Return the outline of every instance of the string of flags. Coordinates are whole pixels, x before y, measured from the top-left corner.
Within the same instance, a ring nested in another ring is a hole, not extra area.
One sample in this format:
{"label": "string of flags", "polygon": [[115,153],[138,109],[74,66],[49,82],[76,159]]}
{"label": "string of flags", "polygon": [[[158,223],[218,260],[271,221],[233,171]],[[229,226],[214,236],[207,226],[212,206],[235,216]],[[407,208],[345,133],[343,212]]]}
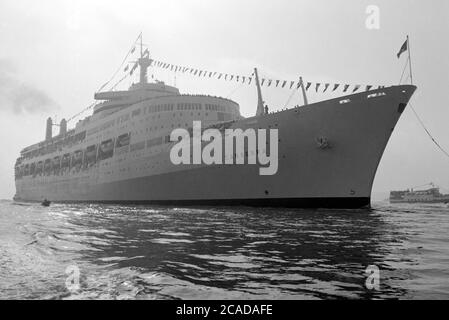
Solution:
{"label": "string of flags", "polygon": [[[254,74],[245,76],[225,73],[221,72],[197,69],[190,67],[181,66],[157,60],[151,60],[151,66],[173,72],[178,73],[178,72],[189,75],[201,78],[208,78],[227,81],[233,81],[249,85],[254,81]],[[317,92],[336,92],[339,88],[345,93],[354,93],[363,89],[366,91],[373,89],[380,89],[386,87],[381,85],[376,86],[374,85],[369,85],[355,84],[357,85],[334,83],[323,83],[305,82],[304,84],[306,92],[313,89]],[[261,87],[273,87],[287,89],[299,89],[301,86],[301,81],[277,80],[262,78],[261,77],[260,82]],[[132,68],[130,75],[134,72],[135,68]],[[125,73],[129,68],[125,68]]]}

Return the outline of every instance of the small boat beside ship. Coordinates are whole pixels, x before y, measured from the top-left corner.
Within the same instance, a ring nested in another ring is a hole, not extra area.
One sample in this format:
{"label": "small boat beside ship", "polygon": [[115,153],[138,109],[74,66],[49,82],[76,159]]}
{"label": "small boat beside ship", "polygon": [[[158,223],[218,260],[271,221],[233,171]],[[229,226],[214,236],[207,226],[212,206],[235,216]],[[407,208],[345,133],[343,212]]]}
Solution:
{"label": "small boat beside ship", "polygon": [[420,190],[409,189],[404,191],[390,191],[390,203],[440,203],[449,204],[449,194],[443,194],[440,192],[440,188],[436,187],[433,183],[430,183],[431,188]]}

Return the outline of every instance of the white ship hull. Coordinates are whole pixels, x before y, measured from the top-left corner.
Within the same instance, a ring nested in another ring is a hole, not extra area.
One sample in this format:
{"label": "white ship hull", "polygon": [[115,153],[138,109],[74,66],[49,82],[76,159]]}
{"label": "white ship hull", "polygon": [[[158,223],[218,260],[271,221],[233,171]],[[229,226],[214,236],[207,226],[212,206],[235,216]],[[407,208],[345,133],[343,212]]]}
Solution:
{"label": "white ship hull", "polygon": [[[369,206],[371,191],[377,168],[391,134],[416,87],[412,86],[395,86],[326,101],[284,111],[236,121],[230,128],[275,128],[279,130],[279,161],[277,174],[270,176],[259,176],[259,165],[173,165],[169,159],[170,144],[162,145],[157,150],[145,148],[138,151],[115,154],[112,158],[102,161],[87,169],[60,175],[25,177],[16,180],[16,199],[31,201],[41,201],[46,198],[54,202],[96,202],[129,203],[231,205],[252,205],[298,207],[336,207],[349,208]],[[319,146],[317,139],[325,137],[329,143],[328,147]],[[121,132],[119,126],[109,129],[112,135],[117,137]],[[145,122],[137,122],[137,128],[144,132]],[[85,142],[83,148],[87,147],[92,142]],[[132,112],[133,107],[125,112]]]}

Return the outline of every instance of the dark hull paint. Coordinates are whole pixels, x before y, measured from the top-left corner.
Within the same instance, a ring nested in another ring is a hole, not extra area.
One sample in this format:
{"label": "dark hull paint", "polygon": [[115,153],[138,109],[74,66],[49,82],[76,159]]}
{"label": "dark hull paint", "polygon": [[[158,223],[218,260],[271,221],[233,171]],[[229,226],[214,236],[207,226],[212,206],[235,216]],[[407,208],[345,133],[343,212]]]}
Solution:
{"label": "dark hull paint", "polygon": [[[353,209],[366,207],[370,207],[370,198],[364,197],[357,197],[351,198],[283,198],[261,199],[238,199],[184,200],[142,200],[102,201],[54,201],[54,203],[89,203],[129,205],[152,205],[175,206],[239,206],[262,207],[298,208],[324,208],[347,209]],[[13,199],[16,201],[25,201],[20,199]]]}

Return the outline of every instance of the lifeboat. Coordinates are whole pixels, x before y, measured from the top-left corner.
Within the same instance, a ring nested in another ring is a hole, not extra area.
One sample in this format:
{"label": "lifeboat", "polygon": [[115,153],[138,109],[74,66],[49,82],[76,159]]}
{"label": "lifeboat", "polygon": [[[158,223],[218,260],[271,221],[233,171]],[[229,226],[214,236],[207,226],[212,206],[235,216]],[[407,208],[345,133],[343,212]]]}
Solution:
{"label": "lifeboat", "polygon": [[83,151],[81,150],[77,150],[79,151],[75,151],[72,157],[71,168],[73,168],[77,171],[79,171],[81,168],[83,160]]}
{"label": "lifeboat", "polygon": [[61,161],[59,156],[58,156],[54,158],[53,157],[52,165],[53,173],[55,174],[59,174],[61,166]]}
{"label": "lifeboat", "polygon": [[116,148],[119,148],[127,146],[130,144],[130,134],[128,133],[119,136],[116,141]]}
{"label": "lifeboat", "polygon": [[61,164],[61,170],[64,171],[70,167],[70,154],[66,154],[62,157]]}
{"label": "lifeboat", "polygon": [[41,161],[39,161],[36,167],[35,174],[37,175],[41,175],[43,170],[43,162]]}
{"label": "lifeboat", "polygon": [[44,167],[44,171],[45,175],[49,175],[51,174],[52,166],[52,161],[50,159],[46,159],[48,160],[45,160]]}
{"label": "lifeboat", "polygon": [[88,167],[89,167],[95,164],[96,163],[97,151],[97,146],[95,145],[91,145],[93,146],[89,146],[85,151],[85,166]]}
{"label": "lifeboat", "polygon": [[101,143],[99,148],[98,155],[98,160],[104,160],[112,157],[113,155],[114,147],[114,143],[112,139],[110,139]]}

